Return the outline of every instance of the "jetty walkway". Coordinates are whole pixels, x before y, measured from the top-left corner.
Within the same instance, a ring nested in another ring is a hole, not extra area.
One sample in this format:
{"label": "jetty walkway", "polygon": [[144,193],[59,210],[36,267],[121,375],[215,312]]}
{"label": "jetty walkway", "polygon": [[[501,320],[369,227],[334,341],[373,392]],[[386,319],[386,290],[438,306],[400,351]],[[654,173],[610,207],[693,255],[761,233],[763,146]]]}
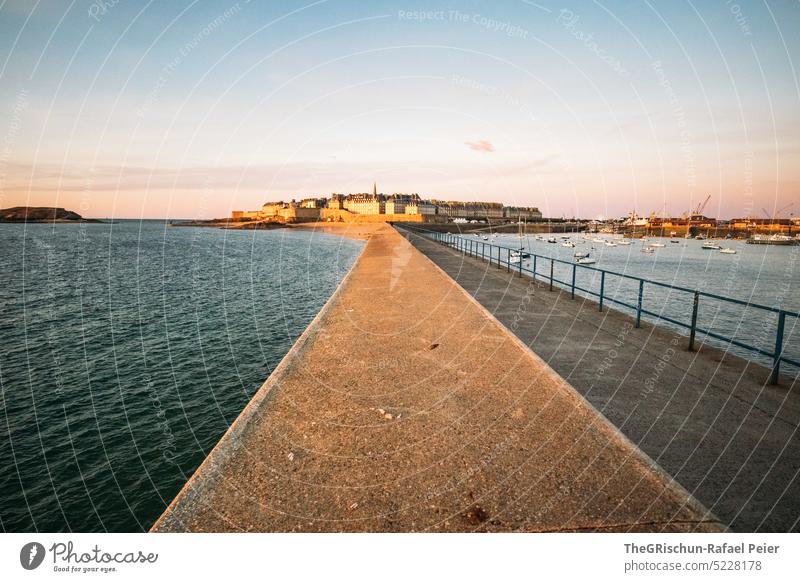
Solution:
{"label": "jetty walkway", "polygon": [[[346,279],[154,526],[154,531],[718,531],[725,527],[595,410],[584,398],[401,234],[389,225],[360,226],[367,243]],[[415,239],[421,249],[447,268],[447,250]],[[499,273],[492,285],[503,295]],[[477,262],[470,267],[475,274],[486,269]]]}
{"label": "jetty walkway", "polygon": [[796,378],[784,377],[778,387],[768,384],[770,370],[705,344],[696,352],[687,351],[687,338],[671,330],[642,321],[641,328],[634,328],[635,317],[607,308],[599,312],[597,302],[556,289],[549,291],[549,284],[502,270],[411,232],[402,230],[409,240],[536,353],[629,438],[734,531],[798,531],[800,524],[800,389]]}

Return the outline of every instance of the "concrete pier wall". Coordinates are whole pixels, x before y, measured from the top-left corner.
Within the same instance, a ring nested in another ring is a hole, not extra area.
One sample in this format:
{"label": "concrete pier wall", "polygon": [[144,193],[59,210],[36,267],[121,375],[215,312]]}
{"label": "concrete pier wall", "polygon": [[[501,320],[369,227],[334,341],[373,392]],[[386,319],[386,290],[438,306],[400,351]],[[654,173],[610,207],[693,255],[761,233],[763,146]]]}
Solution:
{"label": "concrete pier wall", "polygon": [[575,390],[389,225],[360,225],[368,242],[347,278],[152,529],[158,531],[721,531],[721,523],[604,419]]}
{"label": "concrete pier wall", "polygon": [[770,370],[727,351],[704,343],[698,336],[696,351],[687,351],[687,338],[671,329],[644,321],[637,330],[634,315],[606,306],[600,312],[596,302],[557,288],[550,292],[546,279],[537,281],[461,253],[422,236],[409,233],[411,242],[552,367],[620,430],[734,531],[800,531],[800,396],[797,375],[782,374],[779,385],[769,385]]}

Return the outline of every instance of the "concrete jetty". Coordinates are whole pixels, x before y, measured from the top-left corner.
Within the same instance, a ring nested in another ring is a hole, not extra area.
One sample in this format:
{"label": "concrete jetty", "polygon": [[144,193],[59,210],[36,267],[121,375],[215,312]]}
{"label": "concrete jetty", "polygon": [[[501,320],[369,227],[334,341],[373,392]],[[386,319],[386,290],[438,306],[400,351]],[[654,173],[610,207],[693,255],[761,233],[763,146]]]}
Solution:
{"label": "concrete jetty", "polygon": [[368,243],[343,283],[153,527],[155,532],[182,531],[721,531],[724,526],[595,410],[583,397],[441,270],[389,225],[358,225]]}
{"label": "concrete jetty", "polygon": [[784,375],[779,386],[768,385],[769,369],[706,344],[695,352],[686,351],[687,338],[667,328],[645,322],[636,330],[633,316],[609,308],[599,313],[596,301],[577,297],[572,301],[568,291],[548,291],[548,285],[463,255],[421,236],[407,233],[412,243],[518,336],[628,437],[734,531],[800,531],[800,398],[797,379]]}

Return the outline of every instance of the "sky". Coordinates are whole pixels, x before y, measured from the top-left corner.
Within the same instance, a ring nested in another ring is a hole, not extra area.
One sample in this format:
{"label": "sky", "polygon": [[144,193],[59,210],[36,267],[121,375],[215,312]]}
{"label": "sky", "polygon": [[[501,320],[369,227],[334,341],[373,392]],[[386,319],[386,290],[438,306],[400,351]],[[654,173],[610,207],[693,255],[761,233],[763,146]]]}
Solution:
{"label": "sky", "polygon": [[680,216],[711,196],[704,213],[718,218],[800,214],[800,3],[720,0],[655,2],[445,1],[362,2],[339,0],[260,2],[86,0],[0,0],[0,206],[61,206],[91,217],[142,218],[206,218],[227,216],[233,210],[258,208],[265,201],[370,191],[374,180],[382,193],[406,192],[437,199],[494,201],[540,208],[546,217],[618,217],[630,213]]}

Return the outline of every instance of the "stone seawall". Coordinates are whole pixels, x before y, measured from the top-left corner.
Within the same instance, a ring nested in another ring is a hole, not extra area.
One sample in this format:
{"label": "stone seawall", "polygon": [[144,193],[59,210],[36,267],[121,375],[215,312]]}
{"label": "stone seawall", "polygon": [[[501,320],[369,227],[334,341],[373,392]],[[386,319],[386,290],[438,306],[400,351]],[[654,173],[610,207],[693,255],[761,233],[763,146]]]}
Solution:
{"label": "stone seawall", "polygon": [[155,525],[153,531],[717,531],[723,526],[602,417],[580,395],[392,227],[372,225],[367,245],[343,283]]}

